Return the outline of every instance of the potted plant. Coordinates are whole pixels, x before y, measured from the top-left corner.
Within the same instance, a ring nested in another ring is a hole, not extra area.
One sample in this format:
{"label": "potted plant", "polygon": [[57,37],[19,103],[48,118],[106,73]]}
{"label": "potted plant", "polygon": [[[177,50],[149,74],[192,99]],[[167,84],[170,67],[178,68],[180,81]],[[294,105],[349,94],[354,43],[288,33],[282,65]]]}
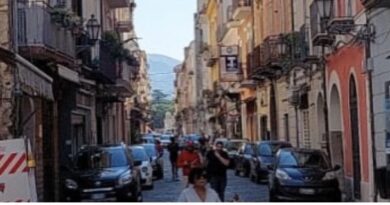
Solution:
{"label": "potted plant", "polygon": [[68,14],[68,13],[67,9],[63,6],[59,5],[55,6],[54,6],[50,12],[51,18],[52,21],[57,24],[63,24],[65,18]]}

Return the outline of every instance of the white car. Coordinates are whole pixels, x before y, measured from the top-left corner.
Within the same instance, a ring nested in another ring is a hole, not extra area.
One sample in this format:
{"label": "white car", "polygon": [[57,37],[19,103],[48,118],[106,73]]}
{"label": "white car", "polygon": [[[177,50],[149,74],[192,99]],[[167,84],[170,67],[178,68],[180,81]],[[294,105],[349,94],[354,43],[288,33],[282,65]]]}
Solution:
{"label": "white car", "polygon": [[141,173],[141,181],[143,186],[147,189],[153,189],[154,186],[153,181],[153,171],[150,159],[147,154],[143,146],[132,146],[130,147],[134,161],[134,165],[135,164],[139,166],[135,166],[140,169]]}
{"label": "white car", "polygon": [[171,142],[171,139],[174,137],[171,135],[162,135],[160,138],[161,144],[163,147],[167,147]]}

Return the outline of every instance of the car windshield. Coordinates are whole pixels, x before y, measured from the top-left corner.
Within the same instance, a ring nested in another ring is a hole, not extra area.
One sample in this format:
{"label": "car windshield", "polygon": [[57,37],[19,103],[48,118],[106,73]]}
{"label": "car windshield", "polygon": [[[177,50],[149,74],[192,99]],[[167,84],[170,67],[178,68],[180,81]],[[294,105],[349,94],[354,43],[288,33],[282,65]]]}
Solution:
{"label": "car windshield", "polygon": [[119,167],[123,167],[128,165],[128,161],[124,150],[120,148],[114,148],[106,149],[96,148],[98,149],[86,150],[82,151],[78,153],[75,160],[76,162],[76,168],[80,170],[86,170],[99,169]]}
{"label": "car windshield", "polygon": [[168,135],[164,135],[166,136],[161,136],[161,140],[171,140],[171,137]]}
{"label": "car windshield", "polygon": [[319,168],[324,170],[328,170],[330,167],[329,162],[328,162],[323,154],[319,152],[281,152],[280,154],[278,166],[284,168]]}
{"label": "car windshield", "polygon": [[136,148],[131,148],[132,152],[132,155],[135,161],[148,161],[148,156],[144,148],[140,148],[138,147]]}
{"label": "car windshield", "polygon": [[153,144],[147,144],[142,146],[144,147],[144,148],[146,152],[149,157],[153,157],[157,156],[156,149],[155,150],[155,145]]}
{"label": "car windshield", "polygon": [[226,149],[229,151],[235,151],[239,150],[240,146],[241,148],[244,142],[236,141],[232,142],[227,142],[226,145]]}
{"label": "car windshield", "polygon": [[274,156],[277,152],[279,149],[283,148],[292,147],[288,144],[280,143],[272,143],[268,144],[260,144],[258,148],[258,154],[261,156]]}

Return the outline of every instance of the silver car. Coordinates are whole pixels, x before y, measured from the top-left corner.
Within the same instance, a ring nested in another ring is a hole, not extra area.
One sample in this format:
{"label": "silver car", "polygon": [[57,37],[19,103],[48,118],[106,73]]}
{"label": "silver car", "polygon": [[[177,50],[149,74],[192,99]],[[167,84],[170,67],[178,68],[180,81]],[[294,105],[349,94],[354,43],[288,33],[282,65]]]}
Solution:
{"label": "silver car", "polygon": [[146,188],[147,189],[153,189],[154,186],[153,181],[153,171],[150,158],[148,156],[143,146],[132,146],[130,147],[135,164],[140,165],[136,167],[141,171],[141,178],[142,186]]}

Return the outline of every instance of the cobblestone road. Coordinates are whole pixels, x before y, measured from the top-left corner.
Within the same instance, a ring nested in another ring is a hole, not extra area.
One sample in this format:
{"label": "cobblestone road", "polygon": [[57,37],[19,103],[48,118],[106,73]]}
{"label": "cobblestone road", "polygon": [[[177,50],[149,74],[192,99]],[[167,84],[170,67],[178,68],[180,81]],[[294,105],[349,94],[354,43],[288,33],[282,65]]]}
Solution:
{"label": "cobblestone road", "polygon": [[[268,189],[266,185],[259,185],[252,182],[247,178],[235,176],[233,171],[230,170],[228,173],[228,182],[225,196],[226,200],[231,200],[236,192],[240,197],[242,202],[263,202],[268,201]],[[147,191],[143,191],[144,202],[176,202],[178,197],[184,186],[181,181],[172,181],[170,170],[170,164],[168,158],[168,153],[164,153],[164,179],[160,180],[154,182],[154,189]]]}

